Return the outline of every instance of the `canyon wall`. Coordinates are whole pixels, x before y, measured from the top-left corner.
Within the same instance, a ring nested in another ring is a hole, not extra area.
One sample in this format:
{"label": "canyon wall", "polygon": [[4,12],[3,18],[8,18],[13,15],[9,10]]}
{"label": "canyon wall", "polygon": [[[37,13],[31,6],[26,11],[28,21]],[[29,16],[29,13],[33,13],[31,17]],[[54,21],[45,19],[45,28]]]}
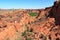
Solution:
{"label": "canyon wall", "polygon": [[52,8],[49,13],[50,13],[51,17],[54,17],[55,18],[56,24],[60,24],[60,2],[56,3],[58,2],[54,2],[54,6],[53,4]]}

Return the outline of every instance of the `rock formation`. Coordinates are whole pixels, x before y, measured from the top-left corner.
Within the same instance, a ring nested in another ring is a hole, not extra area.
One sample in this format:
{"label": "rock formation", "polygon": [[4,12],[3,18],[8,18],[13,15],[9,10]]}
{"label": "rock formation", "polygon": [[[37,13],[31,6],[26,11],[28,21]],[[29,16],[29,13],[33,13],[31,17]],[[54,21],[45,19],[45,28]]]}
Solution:
{"label": "rock formation", "polygon": [[[2,14],[0,14],[0,40],[60,40],[60,1],[58,0],[55,1],[57,2],[54,2],[54,5],[50,7],[48,7],[44,9],[25,9],[27,10],[21,9],[23,10],[18,9],[12,10],[13,9],[9,10],[3,10],[1,9],[0,11]],[[34,14],[29,15],[30,12],[39,14],[36,16],[37,15],[31,16]],[[3,13],[4,13],[5,14],[3,14]]]}
{"label": "rock formation", "polygon": [[56,3],[58,2],[54,2],[54,5],[53,5],[51,10],[50,11],[51,18],[53,16],[55,18],[56,24],[60,24],[60,17],[59,19],[60,15],[60,10],[59,12],[60,8],[60,2]]}

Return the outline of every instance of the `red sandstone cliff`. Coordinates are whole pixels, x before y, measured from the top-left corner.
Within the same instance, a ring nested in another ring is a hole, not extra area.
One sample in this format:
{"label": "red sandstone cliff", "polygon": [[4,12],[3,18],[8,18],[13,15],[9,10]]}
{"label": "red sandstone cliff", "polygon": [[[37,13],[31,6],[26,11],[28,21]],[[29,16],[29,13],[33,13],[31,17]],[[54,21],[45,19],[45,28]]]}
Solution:
{"label": "red sandstone cliff", "polygon": [[60,2],[56,3],[58,2],[54,2],[54,4],[50,12],[51,12],[54,18],[55,18],[56,24],[60,24]]}

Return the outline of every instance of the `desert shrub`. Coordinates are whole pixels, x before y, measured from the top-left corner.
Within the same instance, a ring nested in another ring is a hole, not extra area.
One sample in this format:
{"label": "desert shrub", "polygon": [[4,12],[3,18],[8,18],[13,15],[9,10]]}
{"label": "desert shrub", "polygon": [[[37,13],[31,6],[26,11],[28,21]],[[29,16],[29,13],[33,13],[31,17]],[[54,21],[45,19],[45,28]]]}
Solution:
{"label": "desert shrub", "polygon": [[45,35],[41,34],[39,38],[45,40],[47,40],[47,37]]}
{"label": "desert shrub", "polygon": [[33,33],[33,29],[31,28],[27,30],[22,33],[22,36],[27,36]]}
{"label": "desert shrub", "polygon": [[34,34],[33,33],[33,29],[28,27],[26,28],[28,29],[23,32],[22,33],[22,37],[23,37],[27,40],[31,40],[33,38],[31,38]]}
{"label": "desert shrub", "polygon": [[32,35],[32,34],[33,33],[29,32],[26,31],[22,33],[22,36],[27,40],[31,40],[31,37],[28,37]]}
{"label": "desert shrub", "polygon": [[33,32],[33,28],[30,28],[30,32]]}
{"label": "desert shrub", "polygon": [[35,16],[33,17],[38,16],[38,13],[34,12],[30,12],[29,15],[31,16]]}
{"label": "desert shrub", "polygon": [[26,32],[25,30],[22,34],[22,36],[26,36]]}
{"label": "desert shrub", "polygon": [[30,28],[26,31],[30,32],[33,32],[33,28]]}

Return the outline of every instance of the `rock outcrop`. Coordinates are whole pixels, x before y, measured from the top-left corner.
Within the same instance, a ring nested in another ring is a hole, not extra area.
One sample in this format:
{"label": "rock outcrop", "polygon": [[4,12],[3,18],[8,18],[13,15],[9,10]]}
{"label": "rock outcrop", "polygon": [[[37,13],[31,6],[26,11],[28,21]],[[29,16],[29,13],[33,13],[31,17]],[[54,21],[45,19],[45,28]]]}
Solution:
{"label": "rock outcrop", "polygon": [[56,24],[60,24],[60,2],[56,3],[58,2],[54,2],[54,6],[53,4],[51,11],[50,9],[50,13],[51,17],[54,17],[55,19]]}

